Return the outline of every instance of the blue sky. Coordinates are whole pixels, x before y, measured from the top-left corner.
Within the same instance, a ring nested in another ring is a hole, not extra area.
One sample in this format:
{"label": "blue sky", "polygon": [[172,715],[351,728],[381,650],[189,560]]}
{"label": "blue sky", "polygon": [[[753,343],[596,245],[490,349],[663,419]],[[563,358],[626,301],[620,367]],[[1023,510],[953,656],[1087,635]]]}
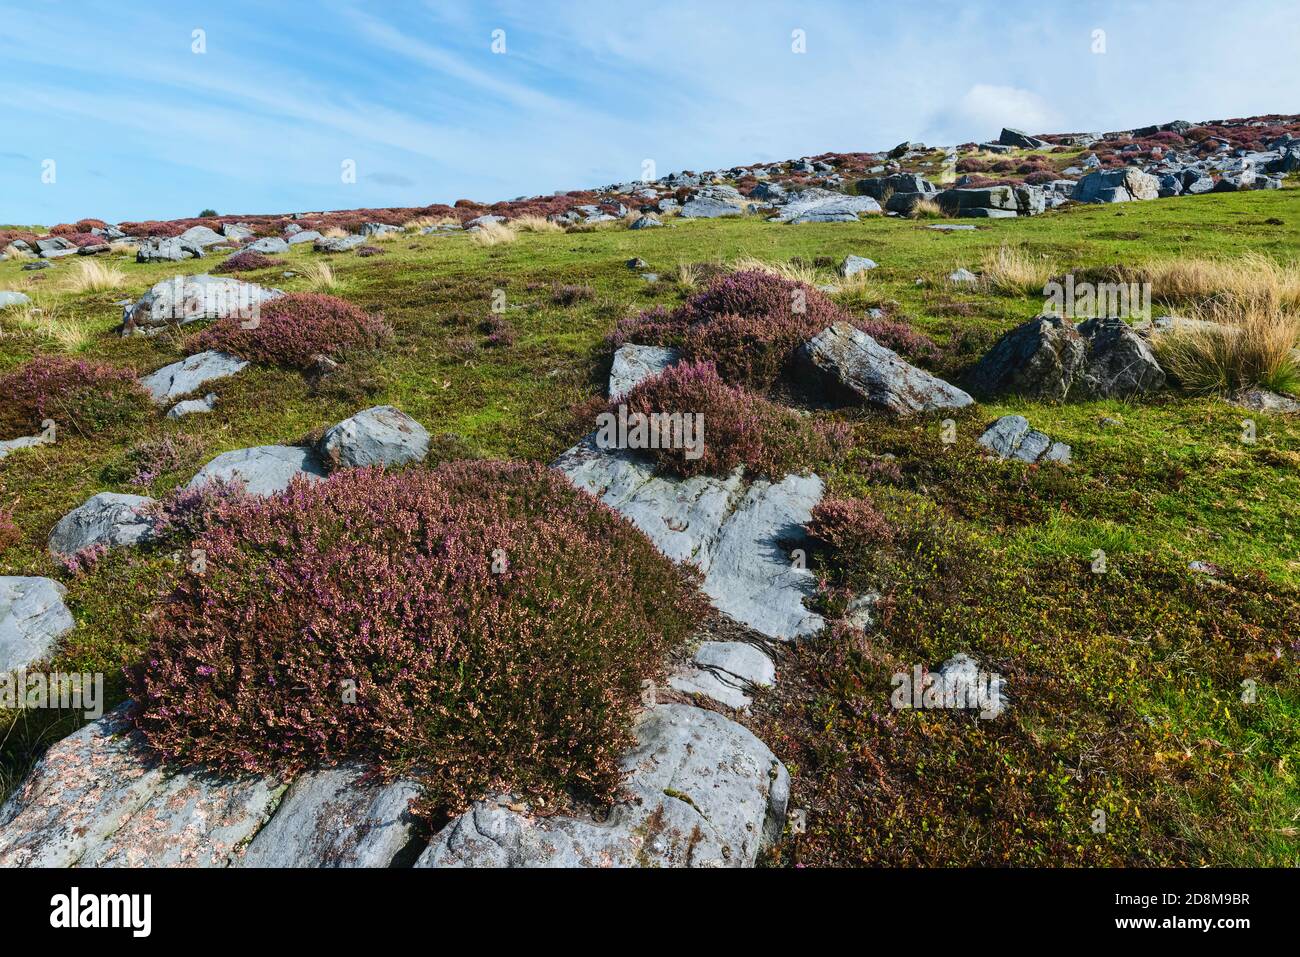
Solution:
{"label": "blue sky", "polygon": [[[1115,129],[1179,118],[1196,120],[1300,110],[1300,5],[1293,0],[1159,3],[949,2],[674,2],[356,2],[0,0],[0,222],[50,224],[92,215],[113,221],[192,216],[207,206],[227,214],[429,204],[464,197],[488,201],[639,178],[647,158],[660,174],[843,150],[883,149],[905,139],[944,144],[994,137],[1004,123],[1036,132]],[[505,53],[493,53],[493,31],[504,31]],[[356,182],[343,182],[343,162],[356,164]],[[803,31],[806,53],[791,50],[795,30]],[[41,182],[45,161],[54,160],[54,183]],[[1093,52],[1096,30],[1105,30],[1105,53]],[[196,30],[202,30],[207,52],[194,52]]]}

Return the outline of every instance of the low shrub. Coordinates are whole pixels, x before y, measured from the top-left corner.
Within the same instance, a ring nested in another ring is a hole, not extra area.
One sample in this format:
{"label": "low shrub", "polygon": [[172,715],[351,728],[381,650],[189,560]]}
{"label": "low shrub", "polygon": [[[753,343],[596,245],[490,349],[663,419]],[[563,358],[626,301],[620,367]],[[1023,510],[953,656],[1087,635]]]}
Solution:
{"label": "low shrub", "polygon": [[589,285],[556,284],[552,287],[551,296],[551,301],[558,305],[569,306],[582,301],[594,300],[595,292]]}
{"label": "low shrub", "polygon": [[53,419],[58,429],[88,434],[138,419],[149,407],[148,397],[131,372],[105,363],[58,356],[41,356],[30,360],[11,372],[0,376],[0,435],[7,438],[38,433],[45,419]]}
{"label": "low shrub", "polygon": [[637,385],[626,396],[609,403],[608,411],[617,416],[624,407],[628,415],[700,415],[703,429],[692,444],[680,441],[650,452],[663,470],[682,477],[701,475],[724,476],[741,464],[756,473],[778,479],[786,474],[834,458],[847,436],[847,428],[832,422],[820,422],[791,411],[745,389],[726,384],[712,363],[685,361]]}
{"label": "low shrub", "polygon": [[705,610],[693,577],[664,558],[631,524],[541,465],[479,461],[395,473],[372,469],[343,472],[320,484],[295,483],[283,496],[228,501],[193,544],[205,552],[205,572],[185,577],[156,617],[148,650],[129,676],[140,732],[163,757],[238,772],[291,772],[320,761],[369,760],[384,774],[414,775],[425,787],[423,810],[458,809],[486,792],[511,791],[553,800],[573,791],[603,799],[613,797],[644,680],[658,677],[665,654],[690,636]]}
{"label": "low shrub", "polygon": [[854,325],[869,335],[879,343],[914,362],[933,362],[938,360],[943,352],[933,339],[906,323],[887,319],[854,320]]}
{"label": "low shrub", "polygon": [[0,509],[0,555],[2,555],[10,548],[22,541],[23,537],[21,530],[14,521],[12,508],[8,509]]}
{"label": "low shrub", "polygon": [[517,334],[514,326],[507,320],[500,316],[493,315],[480,324],[480,331],[486,334],[484,345],[490,348],[505,348],[514,344]]}
{"label": "low shrub", "polygon": [[285,265],[285,260],[267,256],[253,251],[243,251],[230,256],[211,270],[215,273],[236,273],[277,267]]}
{"label": "low shrub", "polygon": [[352,350],[377,348],[391,333],[381,318],[367,313],[343,299],[319,293],[292,293],[263,304],[256,328],[244,328],[245,321],[236,316],[219,320],[193,339],[194,352],[210,349],[227,352],[251,361],[302,369],[309,368],[318,354],[337,357]]}

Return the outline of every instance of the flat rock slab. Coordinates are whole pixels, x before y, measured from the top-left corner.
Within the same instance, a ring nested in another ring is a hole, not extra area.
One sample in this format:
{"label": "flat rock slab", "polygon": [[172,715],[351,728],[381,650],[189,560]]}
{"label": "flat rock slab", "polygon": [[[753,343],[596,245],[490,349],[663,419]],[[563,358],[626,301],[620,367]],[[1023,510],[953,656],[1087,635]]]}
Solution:
{"label": "flat rock slab", "polygon": [[869,196],[848,195],[818,188],[810,188],[792,195],[776,217],[778,221],[790,224],[799,224],[811,222],[856,222],[862,213],[882,213],[882,208],[877,200]]}
{"label": "flat rock slab", "polygon": [[611,400],[616,400],[624,396],[642,381],[660,373],[678,361],[680,354],[678,350],[668,347],[625,344],[615,352],[609,380],[608,392]]}
{"label": "flat rock slab", "polygon": [[200,274],[191,276],[176,276],[156,284],[138,301],[124,308],[122,330],[124,334],[140,331],[148,331],[173,323],[181,324],[232,317],[255,319],[261,304],[283,296],[282,291],[228,277]]}
{"label": "flat rock slab", "polygon": [[967,393],[908,363],[861,330],[845,322],[838,322],[817,335],[804,346],[803,357],[807,364],[831,384],[834,390],[902,417],[916,413],[960,408],[972,403],[973,399]]}
{"label": "flat rock slab", "polygon": [[0,460],[4,459],[11,453],[20,449],[35,447],[45,443],[45,439],[40,436],[26,436],[0,442]]}
{"label": "flat rock slab", "polygon": [[0,290],[0,309],[8,308],[12,306],[29,304],[31,300],[26,294],[16,291]]}
{"label": "flat rock slab", "polygon": [[1052,440],[1045,434],[1031,428],[1027,420],[1021,415],[1006,415],[994,422],[978,439],[979,444],[1003,459],[1012,459],[1029,463],[1052,461],[1062,464],[1069,464],[1071,450],[1069,446]]}
{"label": "flat rock slab", "polygon": [[116,547],[133,546],[149,539],[153,533],[153,521],[143,513],[155,500],[144,496],[104,492],[95,495],[60,519],[51,532],[47,542],[50,553],[56,557],[70,557],[93,546]]}
{"label": "flat rock slab", "polygon": [[349,468],[371,466],[398,466],[423,460],[427,456],[430,445],[429,432],[418,422],[392,406],[378,406],[363,411],[336,424],[327,431],[320,442],[320,456],[334,468]]}
{"label": "flat rock slab", "polygon": [[710,641],[702,643],[695,653],[693,660],[698,667],[720,671],[750,686],[769,687],[775,683],[775,667],[771,658],[763,651],[750,643],[734,641]]}
{"label": "flat rock slab", "polygon": [[250,363],[232,355],[216,351],[205,351],[164,367],[137,381],[149,392],[154,402],[161,405],[197,390],[208,383],[232,376],[243,370]]}
{"label": "flat rock slab", "polygon": [[215,408],[217,397],[215,393],[209,393],[201,399],[184,400],[175,404],[166,414],[168,419],[176,420],[192,414],[200,414],[210,412]]}
{"label": "flat rock slab", "polygon": [[0,576],[0,672],[18,670],[48,657],[53,651],[59,637],[74,627],[75,623],[63,600],[66,590],[62,584],[49,578],[30,576]]}
{"label": "flat rock slab", "polygon": [[223,453],[208,463],[191,479],[185,488],[193,490],[209,482],[242,483],[246,492],[255,495],[268,496],[284,491],[295,477],[301,476],[312,482],[325,477],[325,471],[317,456],[311,449],[295,446],[260,446]]}
{"label": "flat rock slab", "polygon": [[761,848],[779,836],[789,795],[789,774],[768,748],[748,730],[717,713],[685,705],[664,704],[645,711],[636,729],[638,745],[622,758],[631,799],[616,804],[606,819],[552,816],[534,818],[494,801],[480,801],[438,833],[416,863],[416,867],[752,867]]}
{"label": "flat rock slab", "polygon": [[402,780],[385,785],[366,781],[360,768],[347,766],[319,770],[301,775],[288,790],[270,822],[253,838],[239,864],[246,867],[387,867],[413,839],[417,829],[407,807],[419,792],[416,784]]}
{"label": "flat rock slab", "polygon": [[1256,388],[1241,391],[1233,395],[1230,400],[1233,404],[1251,411],[1279,414],[1300,414],[1300,400],[1264,389]]}

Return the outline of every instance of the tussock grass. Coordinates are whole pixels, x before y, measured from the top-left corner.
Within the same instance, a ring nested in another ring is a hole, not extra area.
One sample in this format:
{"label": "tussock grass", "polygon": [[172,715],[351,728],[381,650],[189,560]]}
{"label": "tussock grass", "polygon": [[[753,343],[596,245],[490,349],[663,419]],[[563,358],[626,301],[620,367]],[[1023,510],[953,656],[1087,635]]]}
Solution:
{"label": "tussock grass", "polygon": [[1127,280],[1151,283],[1153,298],[1165,301],[1203,305],[1222,297],[1237,302],[1257,302],[1267,307],[1300,307],[1300,261],[1280,262],[1264,254],[1253,252],[1234,258],[1172,258],[1123,271]]}
{"label": "tussock grass", "polygon": [[980,271],[984,282],[989,288],[1008,294],[1041,294],[1044,287],[1057,272],[1056,264],[1046,257],[1002,245],[998,250],[985,252],[981,262]]}
{"label": "tussock grass", "polygon": [[127,277],[123,270],[93,258],[84,258],[77,263],[75,268],[64,280],[64,289],[73,293],[102,292],[120,288],[125,282]]}
{"label": "tussock grass", "polygon": [[675,276],[676,283],[686,292],[693,292],[699,289],[703,281],[703,270],[699,264],[695,263],[680,262],[677,266]]}
{"label": "tussock grass", "polygon": [[115,255],[125,255],[134,256],[138,250],[138,245],[131,242],[121,241],[117,241],[110,244],[110,252]]}
{"label": "tussock grass", "polygon": [[772,263],[750,256],[735,259],[730,265],[731,271],[757,271],[814,287],[826,283],[826,279],[818,269],[804,263],[782,262]]}
{"label": "tussock grass", "polygon": [[24,250],[20,250],[18,247],[11,243],[4,248],[3,252],[6,257],[11,260],[28,260],[37,258],[35,254]]}
{"label": "tussock grass", "polygon": [[348,235],[346,231],[339,227],[335,226],[333,227],[329,227],[322,231],[321,234],[323,238],[343,238]]}
{"label": "tussock grass", "polygon": [[54,345],[62,351],[70,353],[79,352],[91,343],[92,336],[84,326],[65,312],[61,306],[44,304],[39,299],[22,306],[4,311],[0,316],[0,329],[37,339]]}
{"label": "tussock grass", "polygon": [[1277,290],[1262,296],[1258,288],[1248,295],[1225,295],[1195,309],[1192,318],[1200,321],[1155,338],[1154,348],[1163,367],[1188,391],[1200,393],[1228,393],[1255,386],[1282,392],[1300,392],[1300,370],[1293,352],[1300,340],[1300,310],[1269,303],[1265,300]]}
{"label": "tussock grass", "polygon": [[933,219],[942,218],[946,215],[937,202],[933,200],[926,199],[915,202],[907,215],[913,219]]}
{"label": "tussock grass", "polygon": [[498,223],[486,223],[470,233],[470,241],[476,245],[486,247],[490,247],[514,242],[517,238],[517,233],[509,225]]}
{"label": "tussock grass", "polygon": [[417,232],[423,228],[452,225],[459,226],[459,220],[453,217],[442,217],[422,216],[410,220],[402,224],[402,228],[408,232]]}
{"label": "tussock grass", "polygon": [[510,227],[519,232],[546,233],[560,233],[564,231],[562,226],[539,215],[527,214],[516,218],[510,221]]}
{"label": "tussock grass", "polygon": [[310,263],[303,269],[302,274],[306,282],[308,291],[322,293],[332,293],[340,291],[346,284],[334,271],[333,267],[327,262],[317,260]]}

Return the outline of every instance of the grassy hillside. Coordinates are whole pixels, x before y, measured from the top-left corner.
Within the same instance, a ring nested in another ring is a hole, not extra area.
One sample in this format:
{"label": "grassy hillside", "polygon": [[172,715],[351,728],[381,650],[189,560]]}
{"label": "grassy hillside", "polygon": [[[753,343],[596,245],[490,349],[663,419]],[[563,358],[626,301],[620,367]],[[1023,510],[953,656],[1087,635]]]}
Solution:
{"label": "grassy hillside", "polygon": [[[1279,416],[1245,412],[1217,398],[1168,394],[1154,401],[1051,404],[1015,400],[977,406],[957,416],[958,443],[942,443],[937,419],[897,423],[868,412],[817,412],[850,420],[855,437],[843,461],[824,470],[833,495],[871,498],[901,526],[914,521],[922,547],[896,558],[892,615],[868,641],[840,634],[788,657],[780,697],[760,702],[753,719],[795,776],[794,806],[809,809],[809,834],[792,837],[777,859],[813,863],[1114,863],[1118,862],[1297,863],[1300,859],[1300,788],[1294,766],[1300,746],[1296,632],[1300,614],[1300,424]],[[976,270],[1004,247],[1026,254],[1050,274],[1092,275],[1167,260],[1260,253],[1286,263],[1300,258],[1300,189],[1292,188],[1060,210],[1031,218],[989,221],[973,231],[937,232],[924,220],[874,217],[855,224],[776,225],[759,219],[669,220],[667,228],[628,231],[621,222],[583,231],[522,233],[512,242],[482,247],[464,235],[399,235],[374,256],[323,256],[299,246],[277,267],[241,276],[280,289],[330,291],[386,318],[396,334],[384,350],[350,359],[329,378],[255,367],[216,385],[217,411],[172,423],[161,416],[97,432],[66,422],[55,445],[13,454],[0,465],[0,510],[10,510],[21,537],[0,554],[0,572],[60,577],[79,627],[65,639],[56,668],[108,672],[111,687],[144,645],[140,624],[174,572],[166,554],[113,555],[78,576],[65,572],[46,555],[43,542],[58,518],[99,490],[162,495],[222,450],[296,441],[369,405],[395,404],[436,435],[433,460],[479,457],[549,460],[588,429],[577,409],[602,392],[611,356],[603,340],[618,320],[655,305],[674,306],[714,269],[746,256],[789,265],[828,284],[844,255],[870,256],[880,267],[835,301],[858,315],[874,307],[930,336],[940,348],[920,364],[953,381],[1004,331],[1042,311],[1038,290],[953,285],[944,278],[957,266]],[[164,277],[210,270],[215,259],[148,265],[112,256],[121,282],[103,291],[72,291],[78,256],[36,273],[0,262],[0,288],[27,291],[41,311],[0,312],[0,374],[39,354],[66,352],[147,373],[185,355],[181,334],[118,338],[121,306]],[[906,715],[891,729],[868,718],[889,662],[938,661],[960,649],[983,655],[1042,694],[1016,702],[1012,719],[994,729]],[[985,424],[1011,411],[1074,449],[1065,471],[985,461],[971,447]],[[5,792],[48,739],[70,728],[27,714],[1,732]],[[827,560],[823,575],[848,589],[863,585],[860,570]],[[489,341],[495,289],[502,291],[512,332]],[[1086,826],[1094,807],[1106,807],[1113,825],[1101,841]],[[1194,559],[1219,566],[1218,583],[1199,580],[1185,568]],[[1240,703],[1240,680],[1258,675],[1258,702]],[[1106,577],[1088,573],[1094,549],[1110,558]],[[129,483],[143,463],[162,469],[143,486]],[[333,266],[334,286],[309,273],[321,260]],[[1257,442],[1239,441],[1246,416],[1256,421]]]}

